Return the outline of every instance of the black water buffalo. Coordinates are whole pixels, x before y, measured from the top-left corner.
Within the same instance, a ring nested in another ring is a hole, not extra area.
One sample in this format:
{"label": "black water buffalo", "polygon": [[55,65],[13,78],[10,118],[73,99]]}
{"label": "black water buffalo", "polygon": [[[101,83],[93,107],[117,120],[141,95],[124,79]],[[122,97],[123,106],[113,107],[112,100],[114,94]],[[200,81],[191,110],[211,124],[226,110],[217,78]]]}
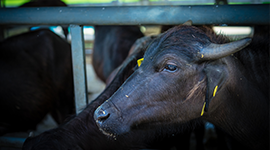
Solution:
{"label": "black water buffalo", "polygon": [[71,119],[66,123],[58,127],[58,128],[47,131],[36,137],[31,137],[26,140],[23,147],[24,150],[45,149],[126,149],[122,147],[126,147],[130,140],[128,138],[124,140],[125,142],[108,138],[103,134],[100,131],[96,125],[95,121],[93,118],[93,114],[96,108],[109,98],[121,85],[129,75],[133,72],[131,68],[136,67],[136,60],[144,55],[140,52],[139,52],[129,57],[117,74],[111,84],[109,84],[105,90],[93,101],[79,114],[75,117]]}
{"label": "black water buffalo", "polygon": [[22,34],[6,39],[0,43],[0,113],[0,136],[8,132],[22,131],[26,131],[30,129],[35,129],[36,125],[44,118],[46,114],[50,112],[57,123],[62,123],[67,115],[71,115],[74,111],[73,90],[73,81],[71,61],[71,49],[70,44],[46,28]]}
{"label": "black water buffalo", "polygon": [[169,30],[154,40],[144,54],[144,60],[141,65],[110,98],[95,111],[94,117],[100,129],[104,134],[115,137],[144,129],[162,128],[168,131],[175,130],[168,126],[174,125],[182,127],[184,123],[193,120],[200,119],[204,119],[211,122],[225,131],[244,145],[251,149],[268,149],[269,143],[269,35],[262,40],[257,40],[256,34],[252,42],[250,38],[246,38],[238,41],[231,42],[224,36],[215,34],[212,29],[184,25],[180,25]]}
{"label": "black water buffalo", "polygon": [[95,38],[93,52],[93,61],[92,63],[95,71],[98,77],[105,83],[107,79],[114,69],[121,65],[128,55],[130,49],[133,44],[137,39],[142,37],[144,36],[142,32],[140,30],[139,26],[95,26]]}
{"label": "black water buffalo", "polygon": [[[130,133],[123,136],[117,138],[113,137],[109,138],[100,131],[96,124],[96,122],[93,117],[95,109],[106,101],[137,68],[137,60],[142,57],[145,51],[144,45],[146,46],[152,41],[153,37],[145,37],[134,43],[140,45],[133,47],[132,54],[125,60],[117,74],[113,80],[101,94],[93,101],[79,114],[57,128],[45,132],[35,137],[30,137],[24,142],[23,150],[58,149],[74,149],[97,150],[116,149],[149,148],[153,148],[166,149],[176,143],[183,143],[182,147],[187,144],[186,141],[189,142],[189,139],[181,138],[181,134],[174,134],[165,132],[153,130],[148,131],[142,130],[135,133]],[[174,138],[174,136],[180,136],[180,138]],[[173,141],[176,139],[180,139],[180,141]]]}

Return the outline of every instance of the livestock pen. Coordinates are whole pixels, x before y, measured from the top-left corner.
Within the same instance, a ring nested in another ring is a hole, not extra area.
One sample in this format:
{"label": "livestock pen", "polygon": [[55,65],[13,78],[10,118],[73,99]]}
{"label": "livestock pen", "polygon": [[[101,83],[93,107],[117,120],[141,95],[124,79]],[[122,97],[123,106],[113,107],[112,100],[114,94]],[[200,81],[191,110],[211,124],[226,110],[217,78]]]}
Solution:
{"label": "livestock pen", "polygon": [[[0,8],[0,26],[17,25],[70,25],[71,37],[73,67],[75,95],[76,113],[79,113],[81,109],[87,105],[88,101],[87,94],[85,56],[83,30],[83,26],[88,25],[175,25],[184,23],[188,20],[192,20],[194,25],[210,25],[214,24],[243,25],[269,25],[269,4],[253,4],[249,5],[175,5],[153,6],[106,6],[84,7],[54,7],[18,8]],[[25,139],[7,138],[1,136],[1,141],[5,141],[7,143],[16,143],[20,145],[24,142]]]}

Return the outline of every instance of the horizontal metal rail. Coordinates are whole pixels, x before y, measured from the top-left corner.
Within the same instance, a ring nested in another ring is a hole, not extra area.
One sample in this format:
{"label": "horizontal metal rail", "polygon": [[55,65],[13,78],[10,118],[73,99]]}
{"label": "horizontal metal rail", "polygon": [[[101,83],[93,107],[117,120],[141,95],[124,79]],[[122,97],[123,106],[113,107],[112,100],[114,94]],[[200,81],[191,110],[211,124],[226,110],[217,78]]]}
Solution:
{"label": "horizontal metal rail", "polygon": [[208,5],[186,6],[124,6],[102,7],[56,7],[22,8],[10,8],[0,9],[0,25],[40,25],[68,25],[72,24],[83,25],[162,25],[171,24],[171,25],[183,23],[188,20],[192,20],[194,24],[198,25],[207,24],[217,24],[250,25],[269,25],[269,9],[270,5],[266,4],[257,4],[255,5]]}

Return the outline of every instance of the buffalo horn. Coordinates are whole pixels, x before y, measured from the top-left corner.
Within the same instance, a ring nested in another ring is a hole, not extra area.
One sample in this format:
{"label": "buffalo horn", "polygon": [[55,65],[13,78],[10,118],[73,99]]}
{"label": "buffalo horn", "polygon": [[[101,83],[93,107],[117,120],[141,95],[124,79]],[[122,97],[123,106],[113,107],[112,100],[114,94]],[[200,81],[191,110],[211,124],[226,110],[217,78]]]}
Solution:
{"label": "buffalo horn", "polygon": [[211,43],[207,46],[204,48],[202,48],[198,54],[199,60],[213,60],[225,57],[234,53],[238,51],[239,51],[245,47],[250,44],[251,40],[251,38],[246,38],[236,41],[224,44],[217,44]]}

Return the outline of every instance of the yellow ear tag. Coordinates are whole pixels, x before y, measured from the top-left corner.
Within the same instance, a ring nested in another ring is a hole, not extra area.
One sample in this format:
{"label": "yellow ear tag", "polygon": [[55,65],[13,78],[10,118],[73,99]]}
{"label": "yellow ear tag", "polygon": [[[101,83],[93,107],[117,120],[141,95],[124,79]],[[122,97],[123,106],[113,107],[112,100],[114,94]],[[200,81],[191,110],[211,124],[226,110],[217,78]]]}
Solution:
{"label": "yellow ear tag", "polygon": [[215,96],[218,88],[218,86],[216,86],[213,93],[213,98]]}
{"label": "yellow ear tag", "polygon": [[142,62],[143,62],[144,58],[139,59],[137,61],[138,66],[139,68]]}
{"label": "yellow ear tag", "polygon": [[206,103],[205,101],[201,112],[201,116],[203,116]]}

